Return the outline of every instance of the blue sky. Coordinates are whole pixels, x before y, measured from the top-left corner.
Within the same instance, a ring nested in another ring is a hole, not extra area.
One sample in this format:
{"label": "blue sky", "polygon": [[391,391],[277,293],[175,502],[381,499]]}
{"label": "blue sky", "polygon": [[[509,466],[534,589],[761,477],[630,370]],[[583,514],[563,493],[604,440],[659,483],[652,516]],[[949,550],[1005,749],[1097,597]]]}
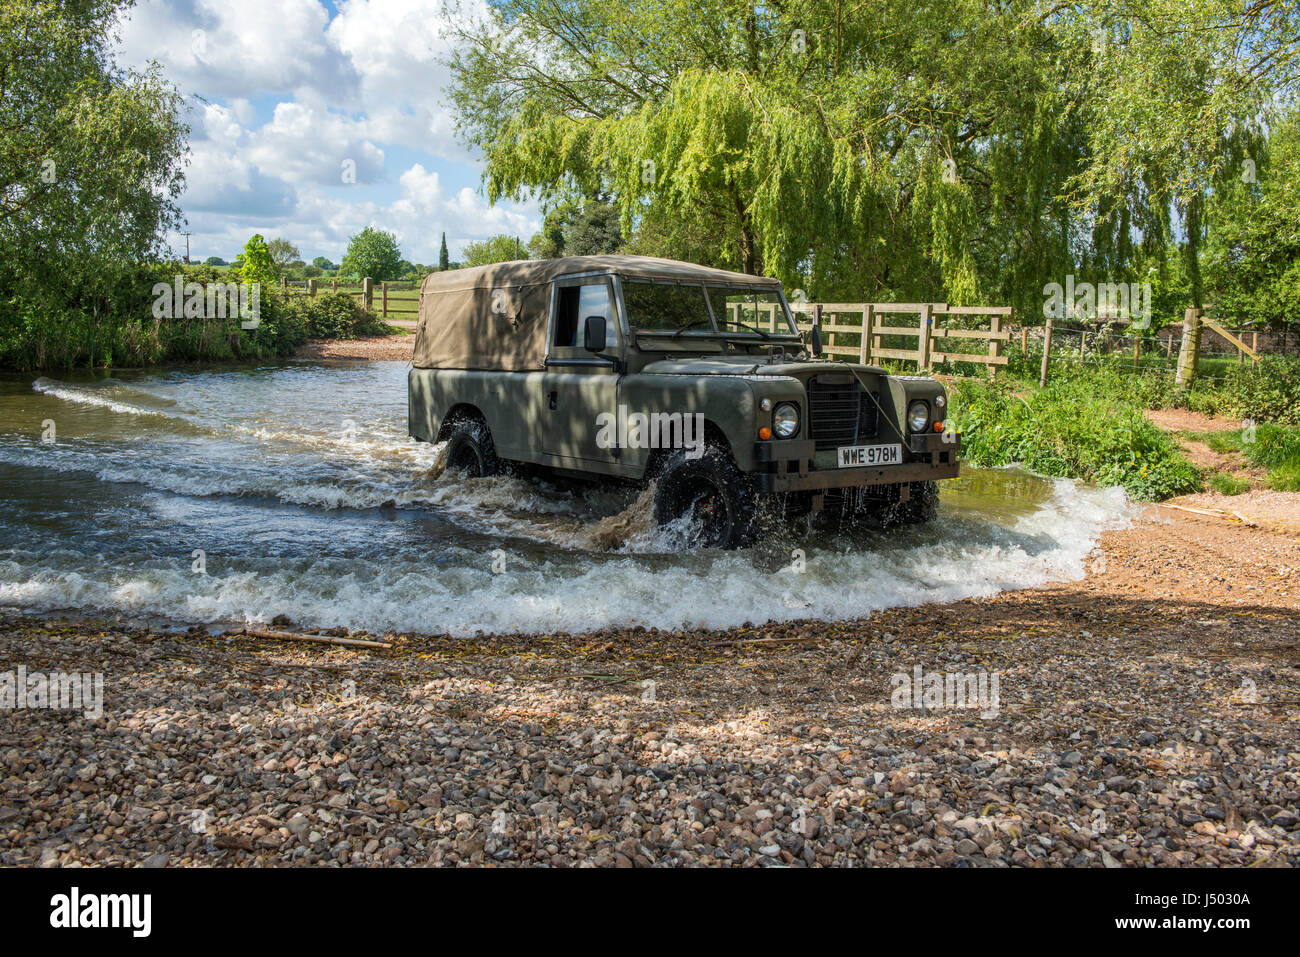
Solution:
{"label": "blue sky", "polygon": [[[435,263],[443,230],[454,258],[467,242],[503,232],[527,240],[541,224],[536,203],[489,205],[481,189],[481,159],[456,139],[452,114],[444,96],[450,40],[443,0],[140,0],[120,25],[119,62],[137,69],[154,60],[186,96],[191,152],[183,201],[192,258],[234,257],[252,233],[290,239],[308,261],[320,254],[338,262],[351,235],[369,225],[395,232],[406,259]],[[482,15],[484,0],[462,0],[459,16]],[[173,249],[184,253],[184,237],[169,236]]]}

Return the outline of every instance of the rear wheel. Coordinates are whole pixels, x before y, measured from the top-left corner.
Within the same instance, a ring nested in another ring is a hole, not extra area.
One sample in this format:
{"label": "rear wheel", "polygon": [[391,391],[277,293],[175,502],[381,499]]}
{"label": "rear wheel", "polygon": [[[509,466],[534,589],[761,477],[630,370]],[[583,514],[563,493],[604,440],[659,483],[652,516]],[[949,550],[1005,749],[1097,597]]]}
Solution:
{"label": "rear wheel", "polygon": [[755,497],[751,484],[725,451],[712,447],[697,459],[688,458],[684,450],[674,451],[658,473],[654,507],[656,522],[662,526],[686,519],[689,529],[689,544],[694,547],[738,548],[752,544],[757,532]]}
{"label": "rear wheel", "polygon": [[502,470],[496,454],[491,434],[485,423],[477,419],[462,417],[450,422],[446,428],[445,439],[448,443],[446,469],[465,473],[468,477],[484,477],[498,474]]}

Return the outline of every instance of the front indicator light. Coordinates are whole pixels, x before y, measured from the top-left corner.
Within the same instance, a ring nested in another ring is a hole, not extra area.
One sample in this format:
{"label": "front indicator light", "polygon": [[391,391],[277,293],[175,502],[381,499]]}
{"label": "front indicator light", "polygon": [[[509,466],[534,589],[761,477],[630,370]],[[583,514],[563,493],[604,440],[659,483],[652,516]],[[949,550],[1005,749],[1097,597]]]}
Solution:
{"label": "front indicator light", "polygon": [[758,432],[758,436],[760,440],[770,440],[772,436],[772,430],[767,427],[761,427]]}
{"label": "front indicator light", "polygon": [[933,425],[933,431],[936,433],[942,433],[944,430],[944,423],[941,419],[940,421],[936,421]]}

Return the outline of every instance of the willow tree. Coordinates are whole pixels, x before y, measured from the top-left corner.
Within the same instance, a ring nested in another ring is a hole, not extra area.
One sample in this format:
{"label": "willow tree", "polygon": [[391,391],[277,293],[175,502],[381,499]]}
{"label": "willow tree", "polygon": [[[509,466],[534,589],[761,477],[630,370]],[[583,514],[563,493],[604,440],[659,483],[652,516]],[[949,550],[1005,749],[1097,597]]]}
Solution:
{"label": "willow tree", "polygon": [[489,198],[535,194],[552,203],[571,195],[609,194],[618,205],[630,248],[772,274],[821,296],[872,298],[888,295],[1026,301],[1069,257],[1072,231],[1062,185],[1081,169],[1083,143],[1070,60],[1036,3],[1011,0],[995,9],[976,1],[856,3],[801,0],[758,7],[731,0],[507,0],[494,6],[487,21],[464,29],[453,63],[452,93],[463,137],[484,151]]}
{"label": "willow tree", "polygon": [[1080,39],[1073,49],[1089,51],[1096,79],[1086,126],[1090,141],[1087,165],[1072,185],[1074,203],[1094,216],[1094,257],[1117,272],[1133,259],[1133,239],[1155,247],[1171,236],[1179,236],[1192,306],[1204,306],[1201,254],[1207,227],[1206,212],[1214,195],[1234,191],[1234,183],[1254,174],[1275,107],[1293,94],[1300,79],[1300,7],[1289,0],[1106,0],[1060,16]]}
{"label": "willow tree", "polygon": [[113,310],[151,288],[136,276],[137,263],[163,255],[165,231],[179,225],[186,133],[180,95],[154,68],[142,73],[125,70],[114,63],[112,29],[130,0],[71,0],[60,4],[32,0],[6,0],[0,7],[0,362],[29,365],[40,360],[46,343],[58,343],[57,355],[44,355],[44,361],[70,363],[82,356],[100,360]]}

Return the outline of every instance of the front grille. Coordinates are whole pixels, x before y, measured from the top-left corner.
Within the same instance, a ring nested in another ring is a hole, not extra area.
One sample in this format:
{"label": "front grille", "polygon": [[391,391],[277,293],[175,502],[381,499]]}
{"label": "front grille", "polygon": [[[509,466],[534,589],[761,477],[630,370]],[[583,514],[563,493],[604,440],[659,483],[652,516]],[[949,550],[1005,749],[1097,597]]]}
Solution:
{"label": "front grille", "polygon": [[807,389],[809,408],[809,431],[818,451],[833,449],[875,436],[878,429],[878,395],[867,393],[855,378],[845,382],[840,374],[829,376],[818,376],[809,380]]}

